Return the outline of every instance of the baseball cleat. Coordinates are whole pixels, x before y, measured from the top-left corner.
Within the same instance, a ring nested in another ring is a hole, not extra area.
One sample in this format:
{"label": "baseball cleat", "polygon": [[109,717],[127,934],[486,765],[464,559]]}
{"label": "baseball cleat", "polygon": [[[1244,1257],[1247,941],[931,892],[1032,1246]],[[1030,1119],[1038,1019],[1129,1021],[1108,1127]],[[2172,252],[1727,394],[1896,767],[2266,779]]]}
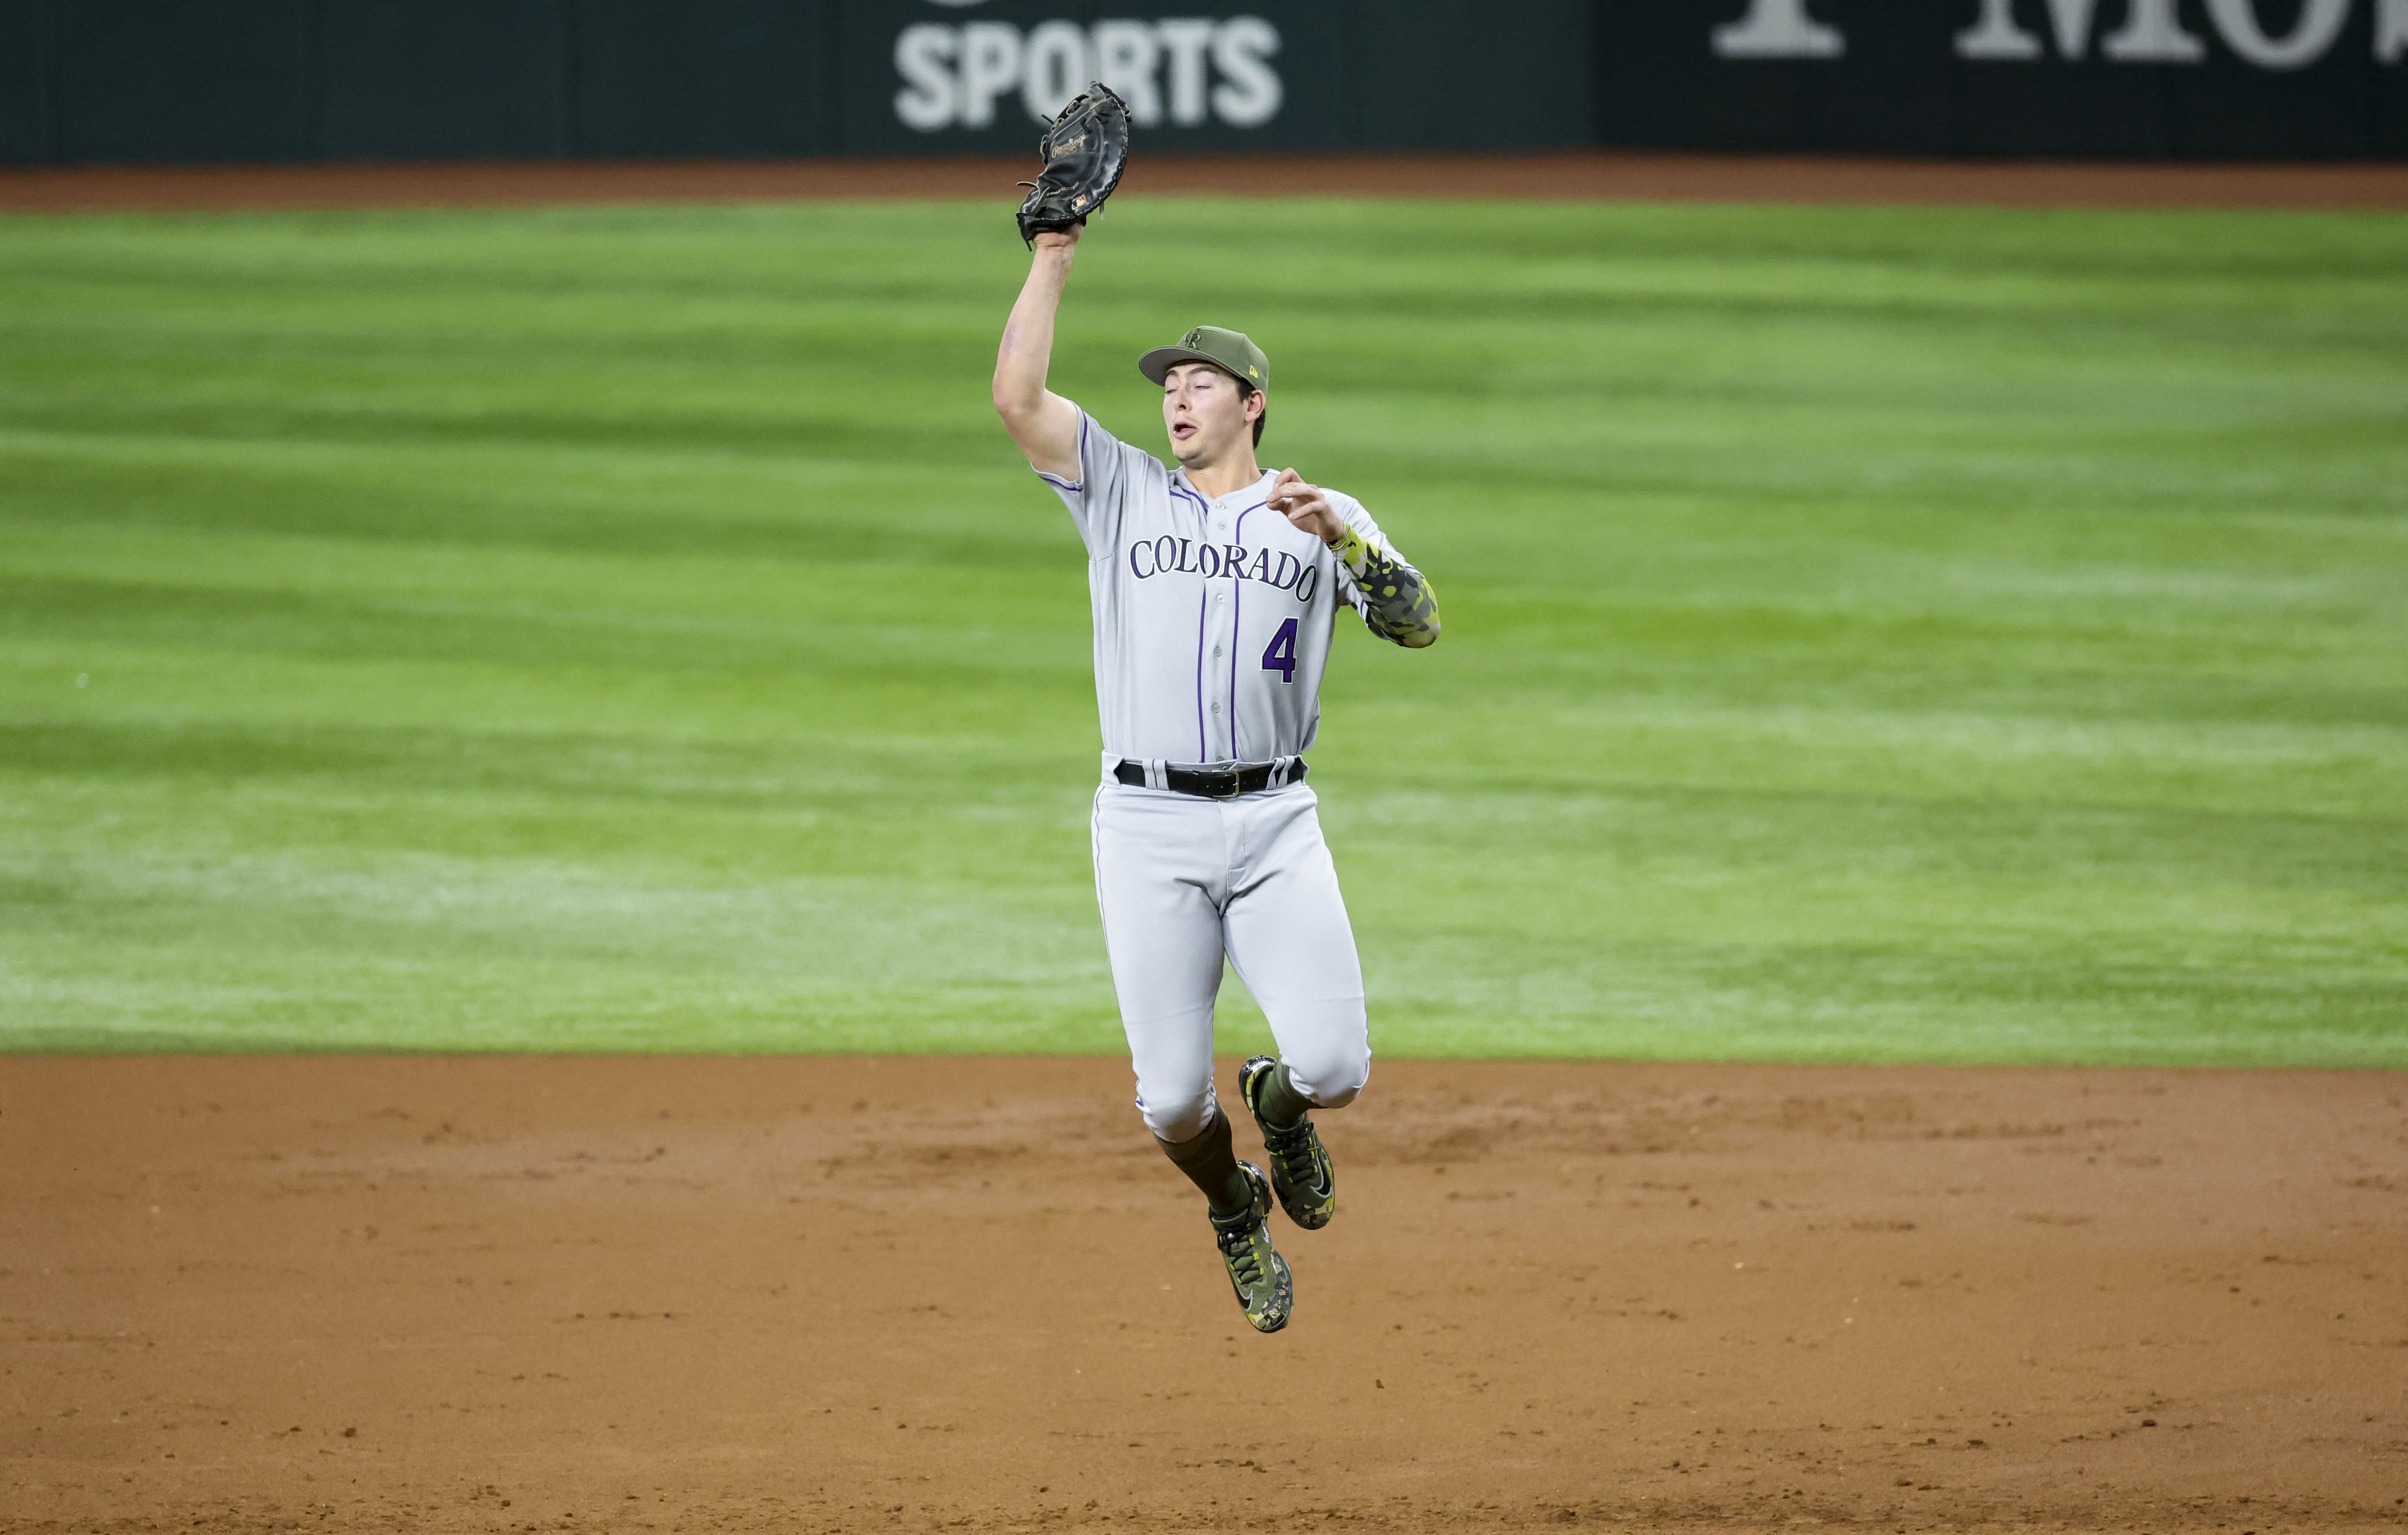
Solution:
{"label": "baseball cleat", "polygon": [[1249,1185],[1251,1197],[1247,1209],[1226,1217],[1215,1213],[1210,1216],[1234,1290],[1251,1326],[1263,1334],[1278,1331],[1289,1322],[1293,1305],[1292,1275],[1286,1262],[1277,1252],[1269,1236],[1268,1219],[1271,1193],[1266,1175],[1253,1164],[1241,1161],[1238,1165]]}
{"label": "baseball cleat", "polygon": [[1291,1127],[1276,1127],[1265,1119],[1260,1105],[1261,1093],[1278,1064],[1269,1056],[1255,1056],[1243,1063],[1240,1076],[1240,1092],[1262,1134],[1270,1164],[1270,1179],[1281,1207],[1298,1227],[1311,1230],[1325,1227],[1334,1215],[1336,1206],[1333,1166],[1309,1115]]}

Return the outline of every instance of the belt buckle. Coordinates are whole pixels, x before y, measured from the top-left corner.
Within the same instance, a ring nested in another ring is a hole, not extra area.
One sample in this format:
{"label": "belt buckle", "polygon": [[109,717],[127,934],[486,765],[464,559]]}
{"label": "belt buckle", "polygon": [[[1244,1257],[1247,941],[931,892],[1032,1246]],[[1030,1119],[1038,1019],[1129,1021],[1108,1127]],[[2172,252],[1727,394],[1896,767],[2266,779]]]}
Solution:
{"label": "belt buckle", "polygon": [[1241,795],[1241,773],[1237,767],[1226,768],[1210,768],[1203,771],[1209,782],[1205,789],[1206,796],[1217,799],[1234,799]]}

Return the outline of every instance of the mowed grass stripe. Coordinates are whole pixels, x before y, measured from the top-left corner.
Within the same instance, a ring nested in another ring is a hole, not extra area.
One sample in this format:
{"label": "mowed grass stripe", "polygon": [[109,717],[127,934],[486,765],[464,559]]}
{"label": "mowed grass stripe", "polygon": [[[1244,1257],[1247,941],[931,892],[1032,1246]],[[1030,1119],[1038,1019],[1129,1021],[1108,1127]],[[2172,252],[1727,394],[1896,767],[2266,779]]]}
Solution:
{"label": "mowed grass stripe", "polygon": [[[1113,208],[1081,258],[1054,379],[1133,442],[1160,430],[1133,353],[1199,321],[1248,328],[1280,368],[1267,458],[1360,494],[1439,582],[1450,631],[1430,653],[1341,644],[1314,767],[1371,975],[1377,1046],[1390,1054],[2408,1065],[2408,221],[2374,216],[1303,203],[1299,235],[1231,247],[1232,204],[1151,199]],[[0,1040],[11,1047],[1112,1051],[1118,1042],[1083,845],[1096,742],[1079,542],[990,419],[983,383],[1025,255],[985,206],[838,206],[0,220]],[[1268,1040],[1233,983],[1224,1043]]]}

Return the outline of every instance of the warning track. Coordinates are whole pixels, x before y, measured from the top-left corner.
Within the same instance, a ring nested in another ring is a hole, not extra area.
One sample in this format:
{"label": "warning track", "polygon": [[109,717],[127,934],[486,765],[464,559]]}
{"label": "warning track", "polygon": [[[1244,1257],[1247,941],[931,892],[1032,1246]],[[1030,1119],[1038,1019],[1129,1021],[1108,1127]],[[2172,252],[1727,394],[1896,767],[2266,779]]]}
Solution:
{"label": "warning track", "polygon": [[[1570,152],[1512,155],[1144,155],[1135,161],[1120,195],[1189,194],[1967,205],[1971,206],[2408,209],[2408,165],[2032,163]],[[1012,197],[1030,166],[1025,156],[743,162],[558,162],[170,167],[103,166],[0,170],[0,211],[321,208],[800,199]]]}

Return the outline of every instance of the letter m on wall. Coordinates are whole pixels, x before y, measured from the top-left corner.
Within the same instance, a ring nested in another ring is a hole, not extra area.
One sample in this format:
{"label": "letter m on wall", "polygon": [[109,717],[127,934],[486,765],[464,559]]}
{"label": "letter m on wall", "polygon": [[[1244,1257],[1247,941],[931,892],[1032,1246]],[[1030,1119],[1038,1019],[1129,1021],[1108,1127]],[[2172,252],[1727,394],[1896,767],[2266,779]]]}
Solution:
{"label": "letter m on wall", "polygon": [[1740,21],[1713,28],[1712,45],[1718,57],[1743,59],[1791,58],[1840,58],[1844,52],[1844,37],[1837,28],[1816,22],[1807,13],[1807,0],[1749,0],[1749,9]]}

